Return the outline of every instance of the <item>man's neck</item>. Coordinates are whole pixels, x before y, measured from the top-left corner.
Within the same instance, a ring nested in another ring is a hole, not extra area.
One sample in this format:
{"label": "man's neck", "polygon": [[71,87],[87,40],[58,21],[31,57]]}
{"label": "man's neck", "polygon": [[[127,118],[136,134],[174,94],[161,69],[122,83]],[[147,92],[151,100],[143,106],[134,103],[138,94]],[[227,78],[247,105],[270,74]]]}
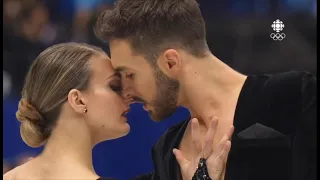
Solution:
{"label": "man's neck", "polygon": [[236,104],[243,85],[246,79],[246,76],[239,73],[234,70],[212,55],[204,59],[190,61],[185,69],[183,78],[180,81],[180,93],[181,95],[179,99],[180,105],[189,109],[192,117],[198,118],[200,125],[208,126],[213,116],[214,117],[218,117],[218,122],[220,121],[219,118],[223,113],[228,112],[228,107],[232,108]]}

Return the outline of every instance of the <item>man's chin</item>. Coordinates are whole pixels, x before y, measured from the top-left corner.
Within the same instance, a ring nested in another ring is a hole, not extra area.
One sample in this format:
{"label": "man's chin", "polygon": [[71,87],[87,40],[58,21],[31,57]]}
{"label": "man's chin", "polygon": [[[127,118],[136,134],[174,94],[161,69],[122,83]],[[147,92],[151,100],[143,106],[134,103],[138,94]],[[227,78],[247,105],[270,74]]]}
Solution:
{"label": "man's chin", "polygon": [[165,120],[172,116],[173,113],[174,115],[175,110],[165,113],[158,113],[151,111],[147,112],[149,113],[149,117],[155,122],[160,122]]}
{"label": "man's chin", "polygon": [[152,121],[157,122],[161,122],[165,120],[165,118],[160,118],[155,116],[149,115],[149,117],[150,117]]}

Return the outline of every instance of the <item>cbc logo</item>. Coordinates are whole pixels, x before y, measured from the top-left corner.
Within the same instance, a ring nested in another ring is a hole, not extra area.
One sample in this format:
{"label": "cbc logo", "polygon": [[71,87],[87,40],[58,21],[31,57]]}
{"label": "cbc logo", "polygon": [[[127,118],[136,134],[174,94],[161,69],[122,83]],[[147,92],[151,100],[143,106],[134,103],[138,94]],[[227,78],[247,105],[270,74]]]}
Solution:
{"label": "cbc logo", "polygon": [[277,19],[277,20],[272,22],[274,23],[271,25],[272,29],[277,33],[271,33],[270,36],[273,40],[277,41],[281,41],[287,36],[283,33],[279,33],[282,31],[283,31],[283,30],[285,26],[281,20]]}

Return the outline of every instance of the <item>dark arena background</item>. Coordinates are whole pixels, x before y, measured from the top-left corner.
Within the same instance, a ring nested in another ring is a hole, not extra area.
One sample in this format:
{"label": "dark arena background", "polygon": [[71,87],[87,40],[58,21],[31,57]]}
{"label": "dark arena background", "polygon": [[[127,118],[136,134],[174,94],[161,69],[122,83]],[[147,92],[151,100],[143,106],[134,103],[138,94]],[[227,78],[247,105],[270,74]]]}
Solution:
{"label": "dark arena background", "polygon": [[[238,71],[247,74],[272,73],[290,70],[298,70],[303,69],[316,75],[316,18],[316,0],[198,0],[206,22],[208,44],[213,54]],[[3,173],[25,161],[28,157],[36,155],[42,150],[29,148],[22,140],[19,133],[19,124],[15,117],[25,74],[30,64],[43,49],[56,43],[72,41],[79,42],[85,42],[102,47],[108,52],[108,45],[100,42],[95,36],[92,29],[95,19],[100,12],[113,6],[114,0],[4,0],[3,31],[3,110],[4,143],[3,148]],[[113,177],[120,180],[127,180],[140,174],[149,172],[153,170],[151,155],[151,148],[160,136],[165,132],[167,128],[188,117],[188,113],[185,109],[181,109],[169,119],[160,123],[156,123],[150,120],[147,113],[138,105],[132,105],[132,111],[128,114],[131,127],[130,135],[117,140],[105,142],[97,145],[93,151],[93,162],[97,173],[102,176]]]}

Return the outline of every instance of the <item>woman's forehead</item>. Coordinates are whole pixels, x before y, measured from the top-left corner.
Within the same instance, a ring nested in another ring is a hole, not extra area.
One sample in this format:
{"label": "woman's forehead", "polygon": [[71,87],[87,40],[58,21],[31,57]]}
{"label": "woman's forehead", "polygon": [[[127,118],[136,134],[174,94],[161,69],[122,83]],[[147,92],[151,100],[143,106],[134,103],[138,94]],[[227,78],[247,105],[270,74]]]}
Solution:
{"label": "woman's forehead", "polygon": [[114,75],[115,73],[115,72],[111,64],[110,58],[106,55],[100,55],[102,56],[98,56],[92,57],[91,64],[91,69],[94,77],[102,77],[106,78]]}

